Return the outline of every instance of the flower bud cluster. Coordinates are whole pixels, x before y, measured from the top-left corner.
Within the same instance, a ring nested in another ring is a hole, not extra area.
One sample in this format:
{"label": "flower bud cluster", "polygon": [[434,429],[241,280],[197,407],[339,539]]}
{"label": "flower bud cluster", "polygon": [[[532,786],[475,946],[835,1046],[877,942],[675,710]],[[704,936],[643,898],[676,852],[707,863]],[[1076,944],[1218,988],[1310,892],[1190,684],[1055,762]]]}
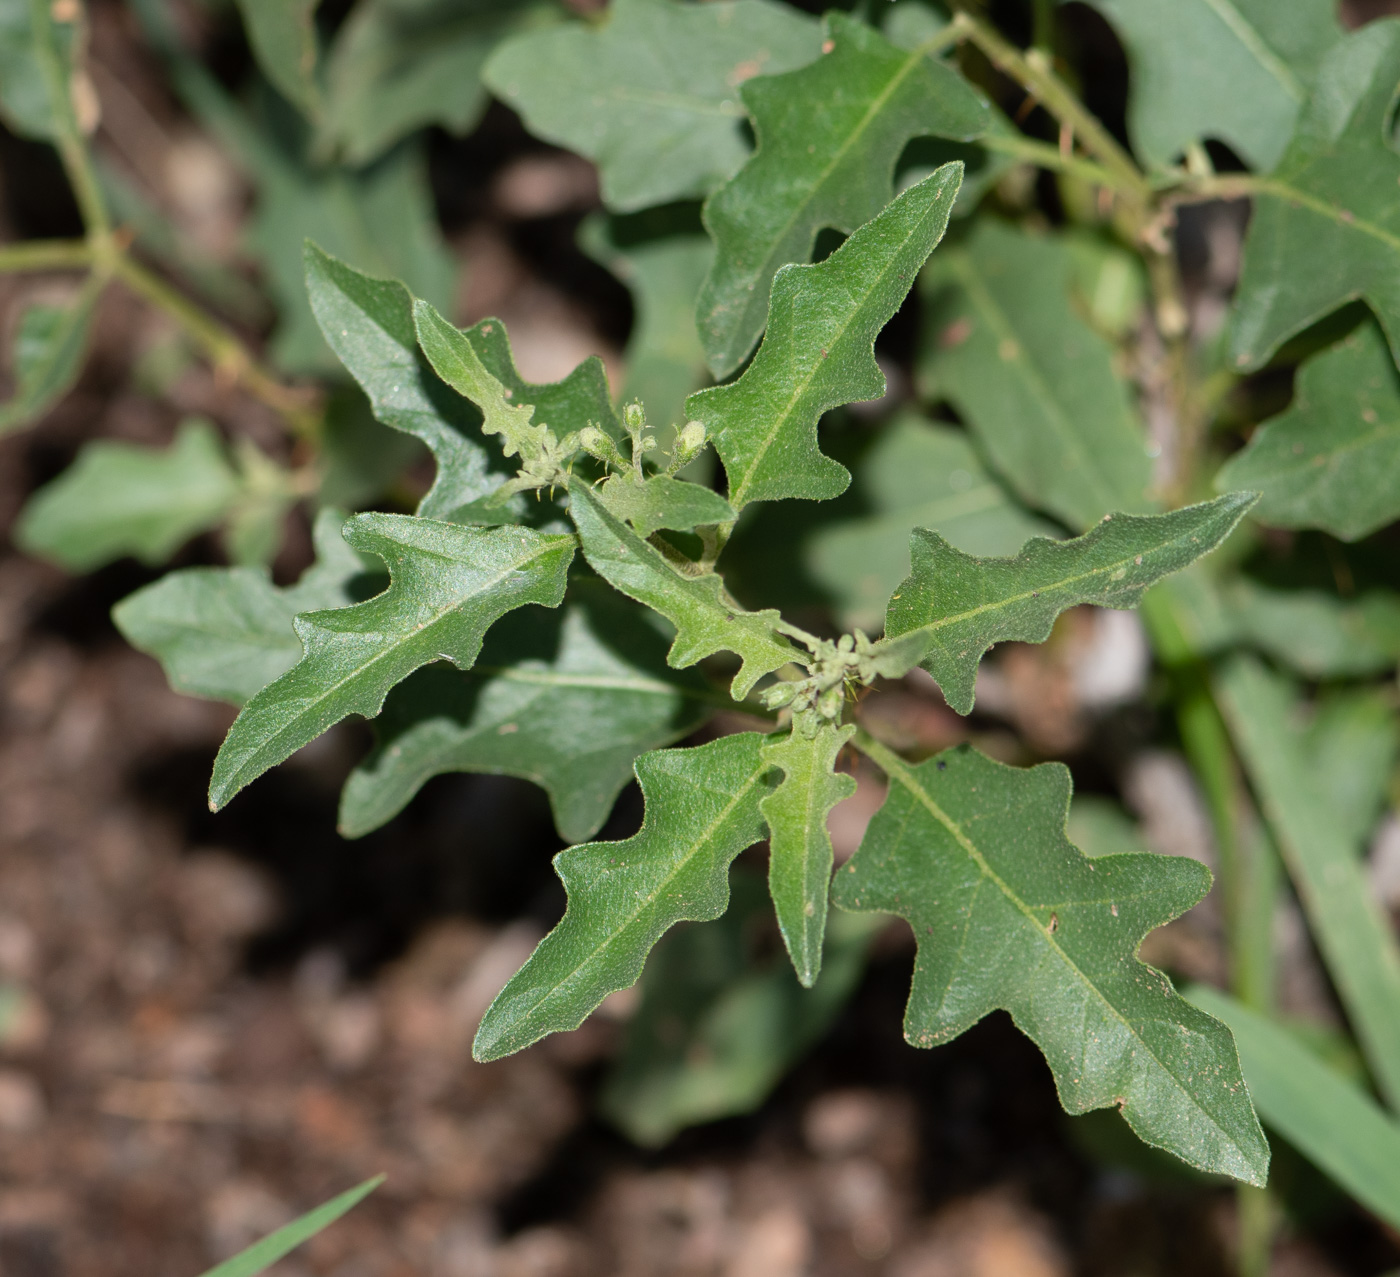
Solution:
{"label": "flower bud cluster", "polygon": [[875,644],[858,628],[853,634],[843,635],[835,642],[816,639],[807,677],[775,684],[760,694],[760,699],[770,709],[792,708],[794,728],[809,736],[814,735],[822,722],[840,722],[848,690],[852,684],[870,684],[877,674]]}

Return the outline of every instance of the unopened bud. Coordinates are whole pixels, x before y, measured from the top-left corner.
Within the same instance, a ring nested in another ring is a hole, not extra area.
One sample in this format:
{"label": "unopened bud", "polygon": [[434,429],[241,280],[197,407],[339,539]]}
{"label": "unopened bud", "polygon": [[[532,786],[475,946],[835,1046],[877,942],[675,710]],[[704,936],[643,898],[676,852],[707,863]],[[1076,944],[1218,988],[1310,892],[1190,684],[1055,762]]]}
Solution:
{"label": "unopened bud", "polygon": [[646,425],[645,413],[640,403],[635,401],[626,405],[623,410],[624,426],[630,434],[638,434]]}
{"label": "unopened bud", "polygon": [[678,438],[678,448],[681,452],[691,455],[699,452],[705,445],[707,441],[706,427],[702,421],[691,421],[686,423]]}
{"label": "unopened bud", "polygon": [[790,682],[780,682],[761,692],[759,699],[767,708],[775,710],[783,708],[792,703],[797,693],[797,684]]}

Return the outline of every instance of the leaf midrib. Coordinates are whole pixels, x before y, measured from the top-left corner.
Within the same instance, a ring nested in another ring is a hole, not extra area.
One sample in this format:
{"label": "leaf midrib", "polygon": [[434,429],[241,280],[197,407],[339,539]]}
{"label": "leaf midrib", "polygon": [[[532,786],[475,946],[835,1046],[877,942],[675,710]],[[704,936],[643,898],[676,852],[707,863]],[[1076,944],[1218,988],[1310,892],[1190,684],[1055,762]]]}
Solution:
{"label": "leaf midrib", "polygon": [[[1061,578],[1055,581],[960,612],[919,625],[892,637],[902,638],[911,633],[922,631],[934,632],[991,611],[998,611],[1052,591],[1060,591],[1071,588],[1079,583],[1129,565],[1137,566],[1136,559],[1165,551],[1185,540],[1188,535],[1199,542],[1199,528],[1195,534],[1184,534],[1123,558],[1079,574]],[[1050,542],[1051,547],[1061,548],[1060,543]]]}
{"label": "leaf midrib", "polygon": [[[760,757],[757,765],[742,787],[732,795],[720,811],[691,842],[689,849],[654,887],[643,902],[624,916],[621,922],[599,943],[591,948],[583,960],[560,982],[541,991],[540,996],[520,1018],[526,1021],[548,1002],[564,997],[568,988],[580,982],[585,972],[633,926],[656,902],[682,873],[691,866],[701,851],[713,838],[762,777],[772,766]],[[635,837],[639,838],[648,832],[645,824]],[[644,790],[644,800],[649,799]]]}
{"label": "leaf midrib", "polygon": [[[512,562],[494,576],[484,581],[469,594],[461,596],[379,651],[319,695],[302,701],[291,718],[263,741],[260,746],[247,754],[234,776],[235,780],[274,744],[291,732],[306,716],[338,693],[348,684],[362,677],[379,663],[400,652],[403,647],[459,609],[471,599],[493,588],[512,574],[523,569],[538,559],[559,548],[558,542],[538,547],[526,557]],[[461,563],[451,556],[428,550],[421,550],[424,555]],[[281,677],[286,677],[295,671],[295,666]],[[337,613],[349,609],[331,609]]]}
{"label": "leaf midrib", "polygon": [[[922,60],[946,44],[946,33],[940,32],[927,39],[909,53],[883,92],[874,99],[856,128],[834,154],[829,164],[822,170],[809,198],[798,203],[772,240],[775,248],[765,255],[761,270],[747,272],[749,278],[756,279],[768,273],[777,254],[776,247],[784,241],[803,212],[814,202],[833,172],[859,137],[863,136],[871,122],[895,91]],[[819,228],[813,228],[813,237]]]}
{"label": "leaf midrib", "polygon": [[1229,0],[1202,0],[1240,41],[1263,69],[1269,73],[1295,102],[1301,103],[1307,92],[1283,59],[1274,52],[1259,32]]}
{"label": "leaf midrib", "polygon": [[[752,455],[752,459],[736,491],[730,494],[730,504],[738,511],[744,504],[744,494],[749,489],[763,459],[782,429],[792,418],[799,401],[805,397],[827,356],[823,355],[822,360],[813,363],[807,376],[802,379],[770,429]],[[919,219],[890,258],[888,265],[880,274],[875,287],[870,290],[860,304],[852,308],[847,319],[836,330],[828,351],[835,352],[860,315],[865,313],[871,294],[884,284],[900,263],[900,254],[915,237],[926,219],[938,205],[936,199]],[[821,460],[833,465],[840,464],[820,453]]]}
{"label": "leaf midrib", "polygon": [[1400,252],[1400,236],[1387,230],[1339,205],[1331,203],[1283,180],[1275,178],[1261,178],[1252,183],[1255,193],[1270,195],[1278,199],[1303,206],[1335,223],[1339,227],[1360,232],[1379,241],[1391,249]]}
{"label": "leaf midrib", "polygon": [[948,832],[974,863],[985,881],[992,882],[1044,939],[1047,945],[1098,999],[1133,1038],[1141,1043],[1144,1051],[1189,1101],[1229,1143],[1241,1160],[1248,1161],[1246,1154],[1213,1114],[1201,1104],[1182,1080],[1178,1078],[1134,1026],[1056,940],[1046,924],[1042,924],[1031,909],[992,868],[976,845],[962,829],[916,781],[910,772],[892,752],[881,749],[878,761]]}

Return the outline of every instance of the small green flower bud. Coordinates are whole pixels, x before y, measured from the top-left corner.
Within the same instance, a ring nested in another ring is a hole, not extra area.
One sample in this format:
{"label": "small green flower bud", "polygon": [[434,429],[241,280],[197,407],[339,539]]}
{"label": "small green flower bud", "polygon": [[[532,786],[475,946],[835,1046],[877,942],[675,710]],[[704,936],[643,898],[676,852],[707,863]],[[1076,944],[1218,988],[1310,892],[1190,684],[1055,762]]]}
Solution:
{"label": "small green flower bud", "polygon": [[624,426],[630,434],[637,434],[645,428],[646,422],[645,413],[640,403],[635,401],[626,405],[623,410]]}
{"label": "small green flower bud", "polygon": [[790,704],[796,697],[798,688],[797,684],[789,682],[780,682],[762,691],[759,698],[766,707],[774,710],[783,708]]}

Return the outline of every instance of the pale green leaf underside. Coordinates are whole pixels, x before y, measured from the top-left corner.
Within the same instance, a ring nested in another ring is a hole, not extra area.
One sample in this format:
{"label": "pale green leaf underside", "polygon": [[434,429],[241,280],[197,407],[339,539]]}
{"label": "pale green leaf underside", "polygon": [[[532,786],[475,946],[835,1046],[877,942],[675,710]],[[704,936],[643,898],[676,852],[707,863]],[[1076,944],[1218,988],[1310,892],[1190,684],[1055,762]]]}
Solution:
{"label": "pale green leaf underside", "polygon": [[77,42],[76,23],[54,21],[49,5],[41,9],[46,29],[37,33],[32,22],[37,7],[33,0],[0,0],[0,115],[7,128],[18,135],[50,141],[55,139],[59,131],[42,60],[51,51],[65,80],[70,75]]}
{"label": "pale green leaf underside", "polygon": [[480,116],[488,97],[480,76],[486,61],[505,36],[550,20],[559,10],[553,3],[524,0],[361,0],[340,28],[325,59],[327,91],[319,141],[324,149],[339,152],[350,164],[364,164],[413,131],[433,123],[459,134],[467,132]]}
{"label": "pale green leaf underside", "polygon": [[34,423],[63,397],[76,381],[81,368],[101,286],[91,281],[69,304],[60,307],[39,303],[30,305],[21,316],[15,336],[12,366],[14,388],[10,398],[0,406],[0,434]]}
{"label": "pale green leaf underside", "polygon": [[1127,45],[1130,61],[1129,133],[1136,153],[1151,166],[1162,168],[1174,162],[1192,145],[1210,137],[1227,143],[1254,169],[1270,170],[1284,151],[1322,55],[1342,35],[1330,0],[1090,0],[1110,21]]}
{"label": "pale green leaf underside", "polygon": [[910,572],[909,535],[916,526],[936,531],[958,550],[978,556],[1012,555],[1033,536],[1056,536],[1054,526],[1029,514],[988,474],[964,433],[906,411],[884,426],[855,469],[854,487],[870,512],[859,519],[825,522],[806,542],[803,558],[812,577],[833,600],[841,626],[875,632],[881,627],[887,599]]}
{"label": "pale green leaf underside", "polygon": [[921,393],[950,400],[981,443],[988,459],[1028,504],[1052,513],[1078,531],[1090,527],[1109,511],[1145,512],[1154,506],[1148,494],[1152,474],[1145,433],[1133,407],[1128,386],[1114,369],[1114,347],[1081,318],[1072,302],[1074,259],[1070,246],[1058,238],[1031,235],[990,219],[982,219],[964,245],[939,255],[926,274],[927,309],[919,373]]}
{"label": "pale green leaf underside", "polygon": [[935,678],[950,706],[963,715],[972,711],[977,664],[992,644],[1005,641],[1042,642],[1048,637],[1056,617],[1067,608],[1086,602],[1113,608],[1134,608],[1149,585],[1214,549],[1233,530],[1255,499],[1252,493],[1237,493],[1161,515],[1112,515],[1082,536],[1062,543],[1034,538],[1013,558],[977,559],[957,551],[935,532],[917,528],[911,536],[912,573],[890,600],[886,621],[886,640],[897,640],[909,668],[919,663]]}
{"label": "pale green leaf underside", "polygon": [[1349,1193],[1393,1228],[1400,1228],[1400,1124],[1355,1083],[1324,1063],[1286,1028],[1215,989],[1197,985],[1185,993],[1190,1000],[1231,1027],[1253,1101],[1265,1121]]}
{"label": "pale green leaf underside", "polygon": [[247,36],[260,68],[278,91],[306,115],[314,119],[320,114],[321,96],[316,74],[319,53],[314,14],[320,0],[237,0]]}
{"label": "pale green leaf underside", "polygon": [[265,569],[245,567],[184,569],[172,572],[122,600],[113,610],[113,622],[132,646],[158,659],[175,691],[241,705],[297,663],[303,652],[293,621],[297,613],[342,607],[355,601],[350,583],[366,575],[362,560],[340,537],[344,514],[323,508],[312,531],[318,558],[293,587],[276,587]]}
{"label": "pale green leaf underside", "polygon": [[1263,1185],[1270,1152],[1251,1107],[1229,1030],[1176,995],[1169,980],[1134,956],[1144,935],[1194,905],[1210,887],[1209,871],[1193,860],[1149,854],[1086,857],[1064,838],[1071,789],[1069,771],[1058,763],[1016,770],[960,746],[914,768],[881,749],[876,756],[891,778],[890,792],[854,858],[835,878],[833,900],[841,908],[893,912],[909,921],[919,944],[904,1033],[914,1045],[930,1047],[955,1037],[995,1009],[1005,1009],[1046,1055],[1063,1105],[1073,1114],[1116,1105],[1138,1136],[1200,1168]]}
{"label": "pale green leaf underside", "polygon": [[749,150],[743,135],[739,85],[752,76],[788,71],[819,56],[821,30],[809,17],[767,0],[729,0],[701,5],[674,3],[670,0],[614,0],[603,22],[591,27],[578,23],[509,40],[488,62],[483,76],[491,89],[521,114],[532,134],[583,154],[598,163],[604,203],[621,213],[705,194],[739,167]]}
{"label": "pale green leaf underside", "polygon": [[834,772],[839,753],[854,733],[855,725],[839,726],[824,721],[810,738],[798,730],[764,743],[763,758],[782,772],[782,780],[760,805],[770,832],[769,885],[778,922],[791,962],[802,986],[811,988],[820,972],[827,917],[827,904],[834,854],[826,820],[834,806],[855,792],[855,777]]}
{"label": "pale green leaf underside", "polygon": [[646,804],[642,830],[626,841],[588,844],[562,851],[553,862],[569,897],[564,917],[496,998],[482,1020],[472,1050],[478,1060],[492,1060],[521,1049],[549,1033],[576,1028],[609,993],[634,984],[653,945],[669,927],[683,920],[705,921],[721,916],[729,902],[728,869],[735,856],[765,836],[759,804],[767,789],[763,779],[770,768],[761,755],[762,735],[741,732],[693,749],[666,750],[642,755],[634,765]]}
{"label": "pale green leaf underside", "polygon": [[1220,597],[1228,637],[1251,646],[1308,678],[1344,678],[1380,674],[1394,669],[1400,654],[1400,597],[1389,591],[1370,591],[1356,599],[1346,601],[1322,591],[1267,589],[1242,577],[1222,589]]}
{"label": "pale green leaf underside", "polygon": [[530,608],[505,617],[490,630],[474,669],[466,673],[440,663],[417,673],[391,692],[375,724],[376,748],[349,776],[341,796],[339,824],[343,836],[359,837],[394,817],[431,776],[451,771],[503,773],[531,779],[547,791],[560,837],[573,844],[595,835],[630,778],[636,755],[669,744],[695,728],[713,710],[708,685],[699,672],[673,673],[665,664],[666,639],[638,608],[604,587],[577,581],[568,604],[558,614]]}
{"label": "pale green leaf underside", "polygon": [[905,191],[820,264],[784,267],[773,280],[766,333],[755,359],[736,382],[698,392],[686,402],[687,417],[705,423],[728,473],[730,502],[737,510],[752,501],[794,497],[819,500],[838,496],[851,481],[848,470],[819,451],[816,428],[823,413],[833,407],[882,396],[887,386],[872,352],[875,338],[904,300],[926,258],[943,236],[961,178],[962,164],[952,162]]}
{"label": "pale green leaf underside", "polygon": [[697,323],[713,374],[723,378],[740,366],[764,331],[770,286],[781,266],[809,261],[819,231],[826,227],[849,233],[879,214],[891,198],[895,165],[911,138],[930,135],[966,141],[984,132],[990,120],[987,102],[956,73],[927,55],[936,41],[909,50],[898,48],[864,23],[838,12],[826,16],[824,53],[814,64],[783,76],[768,75],[748,82],[742,92],[757,138],[757,150],[741,170],[708,200],[702,216],[716,246],[716,257],[697,301]]}
{"label": "pale green leaf underside", "polygon": [[611,513],[587,485],[576,478],[570,484],[570,512],[578,531],[583,552],[591,567],[613,586],[667,618],[676,627],[676,637],[668,656],[668,664],[679,669],[726,650],[740,656],[742,664],[731,685],[734,698],[743,700],[759,678],[798,658],[798,653],[772,629],[781,617],[775,609],[750,614],[725,598],[722,579],[713,573],[695,576],[681,575],[660,551]]}
{"label": "pale green leaf underside", "polygon": [[383,558],[392,578],[385,593],[352,607],[301,614],[294,623],[306,651],[300,662],[246,703],[216,757],[210,785],[210,806],[216,810],[257,777],[349,714],[377,715],[390,688],[418,668],[441,658],[468,669],[476,658],[485,630],[504,613],[531,602],[554,607],[561,601],[575,542],[571,536],[541,534],[521,527],[473,528],[399,515],[363,514],[348,522],[343,533],[351,548]]}
{"label": "pale green leaf underside", "polygon": [[1284,341],[1347,301],[1363,298],[1377,315],[1393,352],[1400,351],[1400,201],[1396,197],[1400,158],[1390,145],[1389,124],[1395,86],[1400,79],[1400,20],[1389,18],[1373,22],[1339,40],[1322,61],[1312,96],[1303,109],[1293,138],[1280,164],[1256,190],[1231,325],[1230,354],[1240,369],[1257,369]]}
{"label": "pale green leaf underside", "polygon": [[240,478],[228,463],[222,442],[212,424],[199,418],[183,422],[170,448],[159,450],[125,443],[101,440],[86,445],[70,468],[37,492],[26,506],[16,530],[21,547],[76,572],[88,571],[129,553],[151,566],[164,562],[192,535],[219,525],[240,495]]}
{"label": "pale green leaf underside", "polygon": [[809,990],[798,985],[781,954],[753,961],[748,952],[770,906],[760,876],[735,870],[731,876],[731,905],[721,919],[680,927],[660,940],[641,979],[642,1005],[628,1024],[622,1051],[603,1086],[599,1104],[603,1114],[640,1145],[659,1148],[684,1127],[754,1110],[766,1099],[787,1069],[819,1039],[847,1003],[863,971],[870,941],[884,919],[838,912],[831,920],[821,979]]}
{"label": "pale green leaf underside", "polygon": [[1263,523],[1290,528],[1320,528],[1348,542],[1359,539],[1400,517],[1400,487],[1394,480],[1400,465],[1400,379],[1382,333],[1375,324],[1367,322],[1339,343],[1306,361],[1298,372],[1294,402],[1286,412],[1262,424],[1245,449],[1229,458],[1216,477],[1217,490],[1249,488],[1261,493],[1254,515]]}
{"label": "pale green leaf underside", "polygon": [[443,305],[451,298],[455,268],[436,221],[423,145],[409,141],[365,169],[311,165],[301,156],[280,148],[272,136],[241,116],[237,106],[226,102],[218,115],[203,120],[219,140],[238,156],[259,194],[245,239],[262,266],[279,317],[270,347],[274,363],[286,371],[325,374],[336,371],[336,361],[308,300],[303,251],[308,239],[336,257],[382,278],[400,280],[416,294]]}

